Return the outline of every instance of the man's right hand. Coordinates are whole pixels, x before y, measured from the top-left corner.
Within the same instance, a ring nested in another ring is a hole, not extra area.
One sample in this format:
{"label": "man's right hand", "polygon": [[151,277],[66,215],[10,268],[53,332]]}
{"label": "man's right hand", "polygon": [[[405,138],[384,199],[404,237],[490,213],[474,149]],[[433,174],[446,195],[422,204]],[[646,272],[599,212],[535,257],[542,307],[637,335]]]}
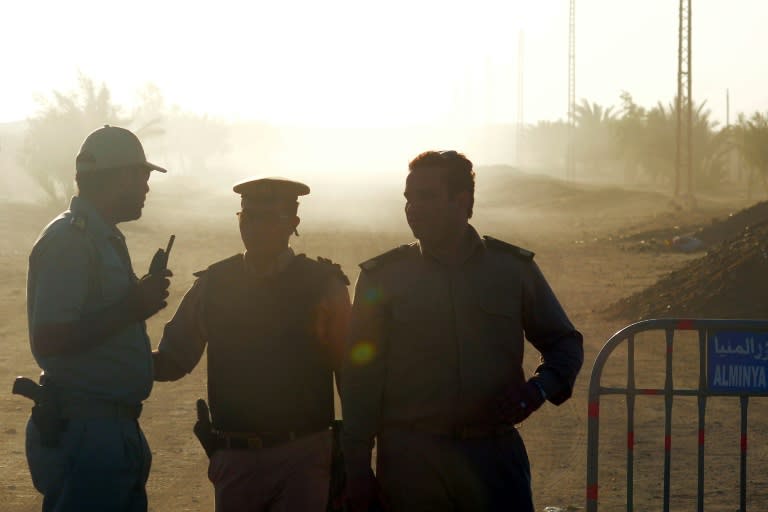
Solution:
{"label": "man's right hand", "polygon": [[545,397],[542,389],[532,381],[530,380],[521,386],[509,389],[504,393],[496,403],[498,415],[502,422],[511,425],[519,424],[529,417],[532,413],[539,409],[545,401]]}
{"label": "man's right hand", "polygon": [[136,319],[140,321],[146,320],[167,306],[166,298],[169,294],[168,290],[170,283],[169,277],[173,275],[171,271],[167,269],[163,270],[154,274],[148,274],[141,278],[130,293],[129,300],[129,306]]}
{"label": "man's right hand", "polygon": [[369,469],[348,477],[346,490],[347,506],[349,512],[368,512],[384,510],[382,501],[382,497],[378,482],[372,470]]}
{"label": "man's right hand", "polygon": [[102,342],[131,323],[145,320],[167,306],[168,289],[172,273],[167,269],[152,275],[146,275],[136,283],[122,300],[103,310],[84,314],[77,322],[54,323],[32,326],[30,337],[32,348],[36,355],[42,357],[77,354]]}

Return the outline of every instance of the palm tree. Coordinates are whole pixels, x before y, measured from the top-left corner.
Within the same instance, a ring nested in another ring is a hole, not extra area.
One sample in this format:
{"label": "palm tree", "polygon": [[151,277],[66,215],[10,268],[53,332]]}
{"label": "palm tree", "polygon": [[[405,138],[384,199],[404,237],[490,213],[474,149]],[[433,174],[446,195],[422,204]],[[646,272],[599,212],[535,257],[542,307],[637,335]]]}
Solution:
{"label": "palm tree", "polygon": [[112,103],[110,91],[104,83],[97,87],[92,80],[81,74],[79,78],[79,90],[68,95],[55,90],[51,101],[42,100],[41,109],[36,116],[30,119],[22,148],[19,155],[20,165],[44,191],[52,204],[60,204],[73,194],[74,188],[74,158],[85,136],[99,126],[106,124],[126,124],[127,120],[120,115],[120,107]]}
{"label": "palm tree", "polygon": [[750,193],[753,175],[759,176],[764,186],[768,192],[768,113],[755,112],[748,120],[744,114],[739,114],[737,123],[733,128],[736,147],[745,165],[748,169],[748,185]]}
{"label": "palm tree", "polygon": [[622,103],[621,116],[614,121],[617,148],[619,157],[623,162],[624,183],[628,183],[635,180],[643,167],[646,143],[641,142],[647,137],[646,123],[648,114],[645,108],[637,105],[627,91],[622,91],[620,96]]}
{"label": "palm tree", "polygon": [[[675,101],[665,104],[658,102],[653,108],[646,110],[636,105],[628,93],[622,93],[623,115],[617,122],[618,139],[622,154],[628,166],[635,168],[639,167],[655,182],[667,183],[673,180],[675,171],[677,110]],[[711,113],[706,107],[706,101],[698,105],[694,104],[692,132],[693,155],[691,164],[694,171],[694,177],[699,187],[711,188],[721,183],[725,176],[725,160],[728,147],[727,137],[716,130],[717,124],[710,119]]]}
{"label": "palm tree", "polygon": [[596,103],[589,103],[586,99],[582,99],[575,112],[576,128],[576,159],[586,164],[592,173],[599,173],[605,161],[613,159],[617,157],[616,133],[615,126],[616,116],[613,112],[613,106],[605,108]]}

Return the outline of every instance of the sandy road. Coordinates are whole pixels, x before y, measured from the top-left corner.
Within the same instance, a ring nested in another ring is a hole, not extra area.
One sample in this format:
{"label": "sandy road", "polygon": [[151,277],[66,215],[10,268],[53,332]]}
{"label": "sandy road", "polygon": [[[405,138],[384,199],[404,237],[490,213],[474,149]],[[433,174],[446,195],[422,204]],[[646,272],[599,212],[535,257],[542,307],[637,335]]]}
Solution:
{"label": "sandy road", "polygon": [[[658,276],[686,262],[691,256],[624,251],[608,238],[621,225],[653,224],[668,225],[681,220],[667,216],[649,219],[648,211],[633,211],[629,206],[621,218],[614,216],[531,218],[515,223],[513,214],[496,222],[483,222],[483,210],[476,212],[479,230],[534,250],[538,261],[577,327],[585,334],[586,361],[572,400],[558,408],[548,404],[521,427],[532,461],[536,506],[584,506],[586,438],[586,390],[593,359],[604,342],[627,322],[604,319],[599,313],[607,305],[654,282]],[[206,475],[207,459],[192,434],[195,399],[205,395],[205,373],[203,364],[188,377],[175,383],[158,383],[144,409],[142,424],[154,452],[153,468],[148,487],[151,510],[156,512],[213,510],[212,490]],[[50,213],[31,208],[21,221],[0,223],[0,331],[4,349],[0,354],[0,381],[9,387],[16,374],[34,375],[38,372],[27,348],[24,287],[27,252],[41,226],[50,218]],[[163,325],[193,279],[190,273],[236,251],[239,246],[233,223],[214,225],[165,219],[160,226],[142,222],[126,229],[135,267],[144,269],[156,247],[163,245],[170,231],[176,233],[177,241],[170,267],[175,271],[169,308],[149,322],[149,332],[155,345]],[[11,512],[40,510],[40,498],[32,487],[26,467],[23,430],[30,404],[8,393],[0,395],[0,510]],[[407,234],[336,230],[322,233],[309,229],[294,243],[299,251],[335,258],[354,281],[357,263],[407,239]],[[614,488],[618,497],[623,491],[621,471],[610,470],[604,475],[607,494]],[[638,509],[657,509],[658,496],[651,491],[639,497]],[[608,465],[621,468],[624,454],[606,453],[602,460]],[[724,458],[713,460],[713,473],[731,464]],[[532,350],[527,354],[526,365],[531,371],[537,364]],[[762,488],[755,484],[755,496],[764,496]],[[753,414],[766,416],[766,410],[757,408]]]}

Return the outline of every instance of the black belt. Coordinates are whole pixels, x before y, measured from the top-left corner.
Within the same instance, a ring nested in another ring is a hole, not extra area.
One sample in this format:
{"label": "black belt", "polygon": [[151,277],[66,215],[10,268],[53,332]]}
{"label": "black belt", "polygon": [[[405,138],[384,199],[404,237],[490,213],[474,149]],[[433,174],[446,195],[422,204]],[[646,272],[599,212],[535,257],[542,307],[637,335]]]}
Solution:
{"label": "black belt", "polygon": [[509,433],[516,431],[515,425],[511,424],[481,425],[448,425],[425,421],[411,421],[409,422],[392,422],[387,424],[387,428],[419,432],[456,440],[489,439],[500,437]]}
{"label": "black belt", "polygon": [[63,418],[102,418],[125,419],[134,420],[140,417],[142,409],[142,404],[137,404],[131,405],[111,402],[89,401],[69,402],[63,399],[60,405]]}
{"label": "black belt", "polygon": [[229,432],[215,431],[215,435],[219,439],[221,448],[236,449],[257,449],[266,448],[286,443],[316,433],[322,432],[323,430],[312,429],[314,430],[306,430],[283,432]]}

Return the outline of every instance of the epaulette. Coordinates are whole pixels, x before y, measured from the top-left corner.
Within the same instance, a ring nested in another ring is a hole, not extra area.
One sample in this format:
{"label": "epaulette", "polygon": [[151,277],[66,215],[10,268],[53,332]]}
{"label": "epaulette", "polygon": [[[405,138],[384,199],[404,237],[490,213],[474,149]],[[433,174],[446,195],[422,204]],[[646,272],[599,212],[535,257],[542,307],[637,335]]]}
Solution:
{"label": "epaulette", "polygon": [[510,244],[487,235],[483,236],[486,247],[515,255],[521,258],[529,261],[533,259],[535,253],[526,249]]}
{"label": "epaulette", "polygon": [[200,277],[213,268],[217,268],[226,267],[234,263],[235,264],[239,263],[242,264],[243,260],[243,253],[239,253],[215,262],[209,265],[207,268],[193,273],[194,277]]}
{"label": "epaulette", "polygon": [[404,244],[359,264],[359,265],[363,270],[370,271],[392,261],[398,259],[406,254],[409,249],[415,246],[417,242],[413,242],[410,244]]}
{"label": "epaulette", "polygon": [[70,224],[75,228],[80,231],[85,231],[87,224],[87,216],[80,214],[74,213],[70,220]]}
{"label": "epaulette", "polygon": [[331,273],[335,275],[341,279],[347,286],[351,283],[348,278],[341,268],[340,264],[336,263],[329,259],[321,257],[317,257],[317,261],[322,264],[328,266]]}

